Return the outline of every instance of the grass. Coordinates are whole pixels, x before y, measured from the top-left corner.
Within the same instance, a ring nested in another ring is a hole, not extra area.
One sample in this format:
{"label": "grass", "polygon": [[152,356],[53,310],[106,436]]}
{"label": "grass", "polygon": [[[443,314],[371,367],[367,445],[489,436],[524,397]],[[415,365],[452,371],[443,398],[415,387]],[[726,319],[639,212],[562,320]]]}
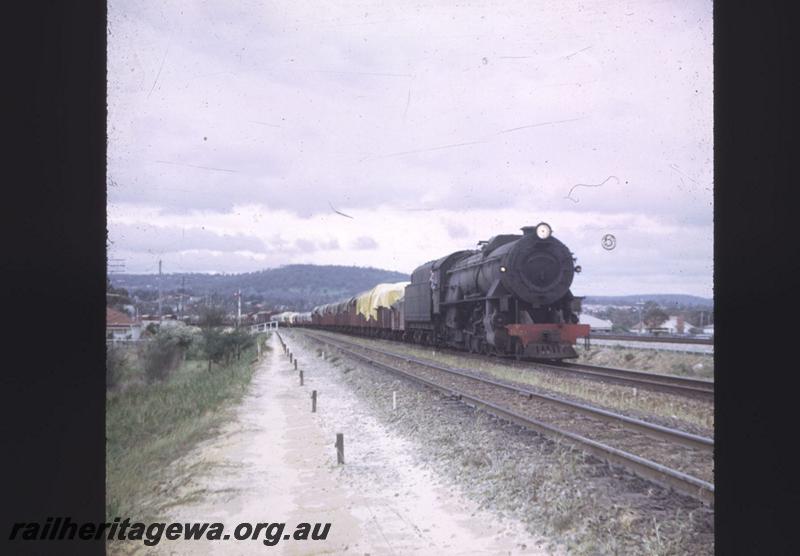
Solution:
{"label": "grass", "polygon": [[106,453],[107,487],[106,510],[110,519],[119,516],[130,516],[144,519],[152,517],[151,510],[143,500],[156,489],[166,467],[201,440],[208,437],[224,419],[224,410],[241,399],[254,373],[255,348],[243,352],[240,359],[225,367],[213,366],[209,373],[207,361],[190,359],[183,362],[165,381],[148,384],[145,380],[141,362],[134,352],[129,353],[127,366],[116,389],[107,393],[106,412]]}
{"label": "grass", "polygon": [[575,362],[650,372],[706,379],[714,379],[714,358],[712,354],[700,353],[687,353],[668,350],[644,349],[639,349],[620,346],[594,345],[587,350],[581,346],[576,347],[579,357]]}

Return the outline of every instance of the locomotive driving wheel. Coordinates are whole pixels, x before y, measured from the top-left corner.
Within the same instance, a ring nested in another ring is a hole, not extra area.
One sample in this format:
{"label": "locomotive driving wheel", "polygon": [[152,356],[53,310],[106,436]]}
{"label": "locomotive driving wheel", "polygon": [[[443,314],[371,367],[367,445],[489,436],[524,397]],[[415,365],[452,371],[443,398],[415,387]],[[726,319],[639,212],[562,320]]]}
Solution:
{"label": "locomotive driving wheel", "polygon": [[473,336],[471,339],[470,345],[470,349],[472,353],[481,353],[481,339],[478,337]]}
{"label": "locomotive driving wheel", "polygon": [[524,348],[521,341],[517,339],[514,344],[514,356],[517,361],[521,361],[524,355]]}

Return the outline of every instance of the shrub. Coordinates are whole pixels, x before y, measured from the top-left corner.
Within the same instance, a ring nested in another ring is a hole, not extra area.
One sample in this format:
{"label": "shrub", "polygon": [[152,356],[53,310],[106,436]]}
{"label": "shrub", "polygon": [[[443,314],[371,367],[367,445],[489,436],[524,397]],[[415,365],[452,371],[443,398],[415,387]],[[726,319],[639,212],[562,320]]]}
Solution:
{"label": "shrub", "polygon": [[214,362],[219,363],[225,355],[225,346],[223,334],[219,329],[213,328],[207,328],[202,331],[203,343],[203,351],[205,356],[208,361],[208,370],[211,371],[211,363]]}
{"label": "shrub", "polygon": [[244,329],[237,329],[227,334],[227,341],[229,348],[229,357],[236,356],[237,360],[240,359],[241,352],[254,346],[256,338],[250,333]]}
{"label": "shrub", "polygon": [[199,337],[199,328],[181,325],[165,328],[159,332],[158,336],[162,338],[169,338],[169,340],[177,345],[180,351],[181,359],[185,361],[187,352],[198,342],[194,341]]}
{"label": "shrub", "polygon": [[689,375],[693,374],[691,366],[684,362],[676,362],[671,365],[672,370],[673,374],[682,375]]}
{"label": "shrub", "polygon": [[176,368],[182,359],[182,350],[178,340],[173,335],[167,334],[159,334],[144,346],[142,356],[145,375],[150,382],[161,381],[168,377],[170,372]]}
{"label": "shrub", "polygon": [[254,345],[255,339],[252,334],[242,329],[229,331],[221,331],[217,328],[208,328],[203,330],[203,349],[206,357],[209,363],[209,371],[213,362],[218,364],[222,363],[229,364],[233,358],[239,359],[242,351],[246,350]]}
{"label": "shrub", "polygon": [[111,389],[117,386],[127,363],[127,358],[123,347],[113,346],[107,346],[106,361],[106,379],[107,389]]}

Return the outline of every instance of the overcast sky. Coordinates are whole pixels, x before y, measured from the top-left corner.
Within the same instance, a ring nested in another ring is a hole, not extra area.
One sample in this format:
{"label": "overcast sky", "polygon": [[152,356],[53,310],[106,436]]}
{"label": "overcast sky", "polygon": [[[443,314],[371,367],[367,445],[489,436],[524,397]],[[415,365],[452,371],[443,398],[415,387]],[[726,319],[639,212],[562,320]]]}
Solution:
{"label": "overcast sky", "polygon": [[[161,258],[166,272],[243,272],[294,263],[362,265],[409,272],[423,262],[544,220],[575,254],[584,270],[573,284],[575,294],[686,293],[711,297],[713,266],[713,154],[712,3],[704,1],[495,1],[366,2],[114,0],[109,3],[108,95],[109,256],[124,259],[127,272],[156,272]],[[616,249],[605,251],[600,242],[605,233],[616,236]]]}

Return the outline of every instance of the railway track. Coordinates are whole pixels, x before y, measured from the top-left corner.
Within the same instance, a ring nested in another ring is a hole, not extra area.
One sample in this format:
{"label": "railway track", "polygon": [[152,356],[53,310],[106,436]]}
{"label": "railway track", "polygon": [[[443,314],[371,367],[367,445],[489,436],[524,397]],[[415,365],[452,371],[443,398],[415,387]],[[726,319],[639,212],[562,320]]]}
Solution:
{"label": "railway track", "polygon": [[[536,370],[543,368],[556,373],[569,374],[582,378],[623,385],[645,390],[656,391],[713,401],[714,395],[714,381],[618,368],[568,362],[548,363],[537,361],[517,361],[512,359],[496,358],[495,362],[517,368]],[[478,355],[457,353],[466,357],[483,357]]]}
{"label": "railway track", "polygon": [[644,389],[712,400],[714,396],[714,381],[698,379],[617,368],[574,363],[537,363],[535,365],[559,372],[569,373],[581,377],[615,383]]}
{"label": "railway track", "polygon": [[[714,443],[712,439],[658,425],[591,406],[561,399],[479,376],[472,372],[430,362],[314,332],[303,330],[305,336],[331,346],[351,358],[425,385],[504,419],[546,435],[560,438],[583,450],[611,463],[623,466],[639,476],[706,502],[713,505],[714,487],[710,479]],[[653,460],[657,457],[667,462],[663,464]]]}
{"label": "railway track", "polygon": [[[543,369],[556,373],[569,374],[581,378],[622,385],[644,390],[655,391],[712,401],[714,397],[714,381],[663,374],[617,368],[565,362],[557,363],[546,363],[539,361],[519,361],[508,358],[497,357],[493,361],[497,363],[513,367],[537,371]],[[453,352],[463,357],[479,359],[487,356],[457,351]]]}

